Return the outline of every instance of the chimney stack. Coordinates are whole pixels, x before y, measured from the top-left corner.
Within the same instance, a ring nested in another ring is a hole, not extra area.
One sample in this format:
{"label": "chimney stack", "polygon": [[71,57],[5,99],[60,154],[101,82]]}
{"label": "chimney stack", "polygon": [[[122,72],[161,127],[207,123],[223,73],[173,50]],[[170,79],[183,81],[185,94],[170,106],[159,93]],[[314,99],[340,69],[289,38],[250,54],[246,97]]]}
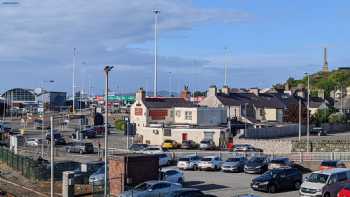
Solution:
{"label": "chimney stack", "polygon": [[213,86],[210,86],[208,91],[207,96],[216,96],[217,94],[217,87],[215,85],[211,85]]}
{"label": "chimney stack", "polygon": [[185,99],[186,100],[190,100],[191,91],[190,93],[188,86],[185,85],[183,90],[181,91],[180,96],[180,97]]}
{"label": "chimney stack", "polygon": [[136,93],[136,99],[137,101],[141,101],[145,98],[145,94],[146,94],[144,90],[142,89],[144,88],[140,88]]}
{"label": "chimney stack", "polygon": [[226,95],[229,95],[230,93],[230,88],[226,85],[224,85],[222,89],[222,93]]}

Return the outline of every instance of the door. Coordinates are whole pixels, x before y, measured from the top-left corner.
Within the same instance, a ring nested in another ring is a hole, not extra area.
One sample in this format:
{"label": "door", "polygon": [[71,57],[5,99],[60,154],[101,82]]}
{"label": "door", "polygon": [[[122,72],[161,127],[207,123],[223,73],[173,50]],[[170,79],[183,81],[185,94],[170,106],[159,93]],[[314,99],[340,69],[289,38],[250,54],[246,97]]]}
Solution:
{"label": "door", "polygon": [[188,134],[186,133],[182,133],[182,141],[186,141],[188,138]]}
{"label": "door", "polygon": [[277,177],[278,177],[279,189],[281,189],[288,188],[290,183],[289,184],[288,177],[286,171],[282,171],[284,172],[279,173]]}

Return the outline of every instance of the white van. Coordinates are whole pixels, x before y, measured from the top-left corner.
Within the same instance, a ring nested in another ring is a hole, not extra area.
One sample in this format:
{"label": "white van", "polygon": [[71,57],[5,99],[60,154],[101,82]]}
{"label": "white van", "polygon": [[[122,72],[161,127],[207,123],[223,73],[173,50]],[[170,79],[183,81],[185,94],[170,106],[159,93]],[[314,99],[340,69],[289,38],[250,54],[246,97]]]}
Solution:
{"label": "white van", "polygon": [[336,197],[338,192],[339,192],[350,179],[350,169],[342,168],[336,168],[332,169],[314,172],[308,177],[305,180],[301,186],[299,193],[300,193],[300,197]]}

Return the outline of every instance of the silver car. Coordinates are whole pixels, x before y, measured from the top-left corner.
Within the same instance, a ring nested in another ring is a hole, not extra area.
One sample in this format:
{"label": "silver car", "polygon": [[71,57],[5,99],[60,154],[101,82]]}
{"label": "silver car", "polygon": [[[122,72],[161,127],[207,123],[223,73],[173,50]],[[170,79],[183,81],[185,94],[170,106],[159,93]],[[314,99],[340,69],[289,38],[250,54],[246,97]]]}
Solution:
{"label": "silver car", "polygon": [[165,181],[148,181],[138,185],[133,189],[122,193],[119,197],[154,197],[152,196],[160,197],[164,197],[167,193],[171,192],[180,188],[182,188],[181,184],[176,183],[172,183]]}
{"label": "silver car", "polygon": [[244,166],[247,160],[245,157],[239,156],[241,157],[237,157],[229,158],[222,164],[221,168],[223,172],[243,172],[244,170]]}

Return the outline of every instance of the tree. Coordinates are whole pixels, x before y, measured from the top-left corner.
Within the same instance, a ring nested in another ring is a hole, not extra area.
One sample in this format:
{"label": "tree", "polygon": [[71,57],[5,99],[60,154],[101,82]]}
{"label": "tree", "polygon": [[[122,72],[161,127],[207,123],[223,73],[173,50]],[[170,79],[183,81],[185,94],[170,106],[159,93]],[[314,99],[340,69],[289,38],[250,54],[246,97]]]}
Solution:
{"label": "tree", "polygon": [[327,123],[329,119],[328,119],[331,114],[334,113],[334,109],[330,108],[325,108],[327,109],[318,109],[315,114],[311,117],[311,122],[315,123],[317,125],[324,123]]}
{"label": "tree", "polygon": [[334,113],[329,116],[329,123],[345,123],[346,121],[346,116],[343,114],[345,113],[339,112],[335,113]]}
{"label": "tree", "polygon": [[[288,102],[287,110],[285,111],[284,120],[285,122],[298,123],[299,121],[299,104],[297,99],[295,102],[291,101]],[[305,106],[302,101],[301,110],[301,120],[304,124],[306,122],[307,110],[306,106]]]}

